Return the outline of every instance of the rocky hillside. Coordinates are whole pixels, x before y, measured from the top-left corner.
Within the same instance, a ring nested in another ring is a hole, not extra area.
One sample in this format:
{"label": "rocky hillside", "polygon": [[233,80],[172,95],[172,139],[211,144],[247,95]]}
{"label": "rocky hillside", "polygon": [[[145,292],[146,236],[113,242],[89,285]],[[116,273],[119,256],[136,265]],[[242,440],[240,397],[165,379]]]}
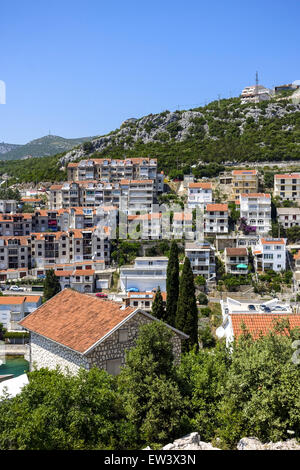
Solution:
{"label": "rocky hillside", "polygon": [[57,136],[50,135],[31,141],[24,145],[4,144],[0,144],[0,160],[11,160],[28,158],[33,157],[39,157],[50,156],[65,152],[91,139],[91,137],[72,139],[67,139]]}
{"label": "rocky hillside", "polygon": [[19,147],[19,145],[15,144],[10,144],[2,142],[1,144],[0,142],[0,154],[5,154]]}
{"label": "rocky hillside", "polygon": [[264,161],[295,160],[300,159],[300,105],[291,103],[285,100],[255,104],[241,105],[238,98],[226,100],[216,101],[204,107],[185,111],[165,112],[158,114],[153,114],[137,119],[132,118],[125,121],[120,128],[107,135],[95,139],[65,154],[59,161],[64,165],[71,161],[75,161],[93,156],[114,156],[118,158],[126,156],[157,156],[162,169],[182,168],[182,166],[211,161],[215,162]]}

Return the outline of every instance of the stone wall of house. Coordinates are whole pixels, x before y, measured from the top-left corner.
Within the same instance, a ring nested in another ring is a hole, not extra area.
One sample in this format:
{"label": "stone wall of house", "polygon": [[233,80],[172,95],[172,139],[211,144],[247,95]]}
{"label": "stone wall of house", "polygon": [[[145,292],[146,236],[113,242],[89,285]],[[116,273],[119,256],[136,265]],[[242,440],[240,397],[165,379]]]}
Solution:
{"label": "stone wall of house", "polygon": [[50,369],[54,369],[58,366],[64,371],[69,370],[71,374],[75,374],[79,371],[80,367],[87,369],[89,368],[88,362],[86,358],[78,353],[60,345],[41,336],[31,332],[31,339],[30,344],[31,348],[30,353],[30,369],[36,368],[38,369],[46,367]]}
{"label": "stone wall of house", "polygon": [[[140,326],[151,323],[153,321],[149,318],[141,313],[137,313],[134,317],[129,320],[121,327],[111,335],[108,338],[86,355],[90,367],[95,366],[106,370],[106,361],[119,358],[121,359],[122,366],[124,366],[126,357],[125,351],[134,347],[138,334],[138,330]],[[181,354],[181,338],[174,332],[172,340],[175,363],[179,363]],[[128,329],[128,340],[125,342],[119,342],[119,330],[123,329],[121,328]]]}

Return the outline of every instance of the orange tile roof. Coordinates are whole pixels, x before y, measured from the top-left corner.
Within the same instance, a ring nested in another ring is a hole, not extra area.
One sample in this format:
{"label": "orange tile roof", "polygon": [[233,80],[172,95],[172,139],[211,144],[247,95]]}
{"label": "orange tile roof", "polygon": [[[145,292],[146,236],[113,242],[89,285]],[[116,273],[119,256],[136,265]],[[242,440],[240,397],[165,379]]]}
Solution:
{"label": "orange tile roof", "polygon": [[200,182],[196,183],[189,183],[189,188],[197,188],[208,189],[212,189],[212,183],[210,182]]}
{"label": "orange tile roof", "polygon": [[257,175],[257,170],[251,169],[247,170],[234,170],[232,171],[232,175],[236,176],[239,175]]}
{"label": "orange tile roof", "polygon": [[24,202],[40,202],[43,200],[39,198],[22,197],[21,200]]}
{"label": "orange tile roof", "polygon": [[95,272],[95,270],[91,269],[78,269],[80,270],[75,270],[73,273],[73,275],[78,276],[80,276],[85,275],[83,276],[93,275]]}
{"label": "orange tile roof", "polygon": [[121,185],[128,184],[153,184],[153,180],[134,180],[122,179],[120,182]]}
{"label": "orange tile roof", "polygon": [[209,211],[213,211],[211,212],[218,211],[228,211],[228,204],[219,204],[215,203],[217,204],[207,204],[206,206],[206,210]]}
{"label": "orange tile roof", "polygon": [[71,270],[56,270],[55,273],[56,276],[59,277],[67,277],[72,275],[73,271]]}
{"label": "orange tile roof", "polygon": [[300,174],[294,173],[296,174],[276,174],[275,177],[277,179],[295,179],[300,178]]}
{"label": "orange tile roof", "polygon": [[258,339],[261,334],[266,335],[270,332],[274,330],[274,325],[277,320],[288,319],[291,329],[300,328],[300,314],[265,314],[259,313],[255,314],[230,314],[233,330],[235,338],[237,338],[243,334],[242,325],[244,324],[246,328],[250,333],[254,339]]}
{"label": "orange tile roof", "polygon": [[83,354],[135,311],[136,309],[129,307],[122,309],[119,303],[102,299],[85,294],[80,293],[71,289],[64,289],[22,320],[20,325],[31,331]]}
{"label": "orange tile roof", "polygon": [[241,196],[244,197],[256,197],[256,198],[258,197],[271,198],[271,195],[267,193],[242,193]]}
{"label": "orange tile roof", "polygon": [[35,295],[29,296],[31,295],[26,295],[28,296],[1,296],[0,299],[0,305],[19,305],[25,302],[33,302],[37,303],[41,298],[41,296]]}
{"label": "orange tile roof", "polygon": [[262,244],[285,244],[285,242],[283,238],[277,239],[268,239],[262,238],[261,241]]}
{"label": "orange tile roof", "polygon": [[298,259],[300,259],[300,250],[298,250],[298,252],[292,257],[297,260]]}
{"label": "orange tile roof", "polygon": [[241,247],[243,248],[232,248],[226,247],[225,250],[226,250],[226,254],[230,256],[247,256],[248,254],[247,248]]}

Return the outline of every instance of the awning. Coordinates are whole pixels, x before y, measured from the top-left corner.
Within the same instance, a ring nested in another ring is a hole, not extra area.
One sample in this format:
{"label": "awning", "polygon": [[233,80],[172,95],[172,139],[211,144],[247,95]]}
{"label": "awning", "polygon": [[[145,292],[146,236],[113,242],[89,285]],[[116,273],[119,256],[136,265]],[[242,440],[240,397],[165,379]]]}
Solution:
{"label": "awning", "polygon": [[237,265],[237,268],[241,268],[246,269],[248,268],[248,266],[244,264],[241,264]]}

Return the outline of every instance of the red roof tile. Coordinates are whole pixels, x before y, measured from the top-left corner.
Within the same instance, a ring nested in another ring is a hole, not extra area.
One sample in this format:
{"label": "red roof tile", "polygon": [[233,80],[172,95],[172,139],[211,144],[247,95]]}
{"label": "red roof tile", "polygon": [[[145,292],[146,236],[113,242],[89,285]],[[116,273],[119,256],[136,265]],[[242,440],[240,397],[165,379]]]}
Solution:
{"label": "red roof tile", "polygon": [[120,308],[120,304],[112,301],[100,299],[86,294],[82,294],[71,289],[64,289],[21,321],[20,324],[27,329],[81,353],[85,352],[101,339],[137,309],[129,307],[122,309]]}
{"label": "red roof tile", "polygon": [[247,329],[254,339],[258,339],[260,335],[266,335],[272,331],[274,331],[274,326],[277,320],[288,319],[291,329],[300,328],[300,314],[264,314],[259,313],[255,314],[231,314],[232,325],[235,338],[237,338],[242,335],[243,331],[242,327],[243,323]]}

